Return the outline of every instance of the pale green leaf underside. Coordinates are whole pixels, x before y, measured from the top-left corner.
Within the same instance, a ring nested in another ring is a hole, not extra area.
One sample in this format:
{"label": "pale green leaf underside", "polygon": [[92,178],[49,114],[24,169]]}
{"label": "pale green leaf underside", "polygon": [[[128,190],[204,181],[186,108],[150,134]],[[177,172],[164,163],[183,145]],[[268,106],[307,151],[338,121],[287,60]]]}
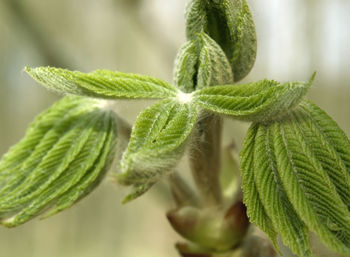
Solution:
{"label": "pale green leaf underside", "polygon": [[18,226],[46,210],[51,209],[47,215],[55,213],[71,206],[95,187],[108,168],[114,153],[116,137],[114,113],[99,111],[97,101],[76,97],[66,97],[38,116],[29,128],[25,137],[6,154],[0,162],[0,222],[6,226]]}
{"label": "pale green leaf underside", "polygon": [[164,100],[143,111],[138,117],[133,129],[128,147],[122,158],[121,165],[121,173],[118,178],[121,183],[141,187],[145,184],[151,184],[156,182],[163,176],[173,169],[183,154],[186,142],[193,128],[197,118],[197,112],[195,107],[191,104],[183,104],[170,100]]}
{"label": "pale green leaf underside", "polygon": [[108,70],[98,70],[88,73],[84,73],[77,71],[71,71],[64,69],[49,67],[30,68],[26,67],[27,73],[41,84],[48,88],[61,93],[65,93],[100,98],[115,99],[138,98],[150,98],[155,99],[164,98],[168,98],[176,95],[177,89],[167,82],[149,76],[117,72],[113,72]]}
{"label": "pale green leaf underside", "polygon": [[[247,135],[241,155],[242,169],[242,186],[244,197],[250,219],[265,231],[271,238],[271,232],[266,231],[266,224],[270,220],[275,231],[279,233],[284,243],[291,248],[293,252],[299,256],[313,256],[308,243],[308,230],[316,233],[327,246],[337,252],[346,256],[350,256],[350,214],[349,210],[350,174],[349,164],[350,152],[350,143],[346,136],[331,118],[316,106],[309,102],[304,101],[293,111],[281,120],[266,124],[253,124]],[[272,240],[276,236],[272,234]]]}
{"label": "pale green leaf underside", "polygon": [[228,85],[205,88],[195,92],[193,96],[194,102],[203,108],[217,113],[232,116],[238,119],[257,121],[266,121],[278,118],[299,103],[307,92],[313,80],[314,76],[307,82],[279,83],[275,81],[270,81],[266,80],[242,85]]}

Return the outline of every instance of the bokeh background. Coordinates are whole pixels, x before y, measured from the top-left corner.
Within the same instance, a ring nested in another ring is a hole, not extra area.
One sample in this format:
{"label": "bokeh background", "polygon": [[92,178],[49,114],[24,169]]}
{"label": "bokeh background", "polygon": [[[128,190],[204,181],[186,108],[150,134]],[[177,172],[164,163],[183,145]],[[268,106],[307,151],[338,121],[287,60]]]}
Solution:
{"label": "bokeh background", "polygon": [[[0,0],[0,156],[23,136],[26,127],[35,115],[59,98],[34,82],[22,71],[25,66],[39,66],[48,65],[80,70],[85,72],[100,68],[153,75],[171,82],[173,63],[177,50],[184,41],[184,9],[186,0],[14,0]],[[257,26],[258,52],[256,64],[249,76],[243,81],[252,81],[267,78],[281,81],[292,80],[306,80],[317,70],[317,78],[308,96],[328,112],[350,136],[350,0],[248,0]],[[36,219],[18,228],[8,229],[0,227],[0,257],[112,257],[116,256],[127,257],[178,257],[173,245],[179,238],[167,222],[164,212],[173,206],[166,191],[156,188],[137,200],[122,207],[121,200],[127,191],[106,179],[94,193],[69,210],[43,221]],[[150,103],[118,101],[117,111],[130,123],[134,121],[138,112]],[[227,120],[225,126],[225,137],[227,141],[234,139],[239,147],[247,127],[245,123]]]}

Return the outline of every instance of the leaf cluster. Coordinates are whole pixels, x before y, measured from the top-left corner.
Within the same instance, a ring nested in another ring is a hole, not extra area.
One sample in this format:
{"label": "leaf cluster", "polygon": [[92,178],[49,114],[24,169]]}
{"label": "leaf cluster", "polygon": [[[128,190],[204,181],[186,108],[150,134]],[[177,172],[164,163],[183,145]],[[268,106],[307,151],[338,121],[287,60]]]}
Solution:
{"label": "leaf cluster", "polygon": [[[173,169],[184,153],[186,143],[190,140],[190,136],[201,110],[228,115],[239,119],[255,121],[266,121],[280,116],[299,102],[305,94],[312,83],[312,79],[308,82],[281,83],[266,80],[242,85],[226,85],[208,86],[214,82],[222,80],[209,75],[203,81],[211,80],[209,85],[190,93],[186,93],[162,80],[140,75],[128,74],[123,75],[119,72],[103,72],[110,75],[107,80],[100,77],[101,71],[86,73],[65,70],[49,67],[33,68],[26,68],[27,72],[45,86],[59,92],[74,93],[79,95],[103,97],[107,99],[120,99],[143,98],[149,93],[160,98],[160,94],[154,93],[160,90],[162,94],[166,95],[163,100],[141,112],[133,128],[129,144],[120,163],[121,173],[117,176],[120,183],[128,185],[134,185],[137,195],[148,188]],[[107,81],[117,81],[121,78],[127,77],[131,79],[135,75],[135,80],[128,89],[129,82],[110,84],[107,91]],[[217,65],[212,65],[209,57],[208,65],[203,65],[201,73],[211,74]],[[204,51],[215,56],[217,48],[213,48],[210,43]],[[203,35],[202,40],[214,43],[207,35]],[[140,87],[134,87],[135,83],[141,83]],[[227,63],[225,58],[222,63]],[[144,188],[140,193],[139,188]]]}
{"label": "leaf cluster", "polygon": [[[308,238],[310,232],[314,232],[331,249],[346,256],[350,256],[350,143],[348,138],[332,119],[318,107],[304,98],[313,81],[315,74],[307,82],[291,82],[281,83],[270,79],[240,85],[234,84],[247,75],[254,63],[256,54],[256,39],[254,22],[245,0],[191,0],[186,11],[187,39],[176,57],[174,72],[174,85],[157,78],[142,75],[102,70],[85,73],[50,67],[29,68],[25,69],[30,76],[49,89],[67,96],[38,116],[30,126],[25,137],[0,160],[0,222],[7,226],[16,226],[43,212],[48,216],[69,207],[94,189],[105,175],[115,157],[118,133],[116,127],[117,119],[115,113],[102,105],[104,100],[131,99],[160,99],[157,103],[142,111],[134,124],[128,144],[118,165],[120,171],[116,176],[119,183],[133,187],[131,192],[123,202],[130,201],[143,194],[162,178],[172,172],[193,140],[192,136],[202,118],[211,115],[222,115],[251,122],[241,154],[242,186],[244,200],[250,220],[266,232],[275,244],[277,235],[300,257],[313,257]],[[222,246],[231,247],[232,243],[224,240]]]}

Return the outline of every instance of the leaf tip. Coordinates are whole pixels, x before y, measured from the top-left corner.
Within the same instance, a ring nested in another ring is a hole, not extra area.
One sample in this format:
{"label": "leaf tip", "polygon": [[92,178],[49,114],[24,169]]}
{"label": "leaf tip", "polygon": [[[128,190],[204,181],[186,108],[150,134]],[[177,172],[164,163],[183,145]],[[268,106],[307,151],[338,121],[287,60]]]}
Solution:
{"label": "leaf tip", "polygon": [[32,72],[31,71],[31,68],[29,66],[25,66],[23,70],[28,73]]}
{"label": "leaf tip", "polygon": [[30,66],[25,66],[23,70],[25,72],[31,77],[34,78],[35,74],[35,72],[36,68],[28,67]]}
{"label": "leaf tip", "polygon": [[123,204],[121,205],[124,205],[132,201],[134,199],[129,195],[128,195],[125,197],[124,198],[121,203]]}
{"label": "leaf tip", "polygon": [[36,67],[34,68],[29,66],[25,66],[23,71],[25,72],[31,77],[36,80],[38,79],[38,73],[40,69],[40,67]]}
{"label": "leaf tip", "polygon": [[315,77],[316,77],[317,73],[315,70],[309,80],[309,81],[310,86],[314,81]]}

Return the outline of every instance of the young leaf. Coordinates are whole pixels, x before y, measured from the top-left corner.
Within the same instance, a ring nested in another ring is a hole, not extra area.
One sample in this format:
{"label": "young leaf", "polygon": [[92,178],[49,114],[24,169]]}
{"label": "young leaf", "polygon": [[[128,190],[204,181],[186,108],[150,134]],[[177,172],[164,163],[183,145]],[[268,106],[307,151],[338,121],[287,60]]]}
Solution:
{"label": "young leaf", "polygon": [[[303,101],[299,108],[304,111],[304,120],[299,122],[301,128],[304,132],[304,136],[310,146],[319,160],[322,166],[326,171],[335,185],[337,190],[343,201],[350,211],[350,143],[347,136],[345,134],[331,118],[323,111],[318,107],[309,101]],[[318,144],[322,144],[323,148],[316,147]],[[296,119],[300,119],[299,117],[295,117]]]}
{"label": "young leaf", "polygon": [[[51,209],[44,217],[52,216],[56,213],[68,208],[87,195],[95,189],[99,184],[104,177],[114,159],[114,155],[116,147],[117,139],[116,135],[117,135],[115,120],[111,118],[111,122],[108,134],[106,136],[103,147],[94,163],[75,186],[71,187],[55,204],[54,208]],[[101,140],[101,138],[96,138],[96,143],[98,139]],[[90,152],[93,148],[90,148]]]}
{"label": "young leaf", "polygon": [[255,139],[258,128],[257,124],[253,124],[249,129],[246,136],[244,141],[243,148],[240,154],[240,161],[241,165],[243,200],[247,208],[247,215],[252,223],[254,223],[263,231],[267,234],[272,241],[277,250],[277,233],[271,220],[269,216],[267,216],[266,211],[262,203],[261,198],[258,192],[254,177],[254,155]]}
{"label": "young leaf", "polygon": [[[164,100],[143,111],[138,117],[133,129],[128,147],[122,158],[121,165],[121,173],[118,177],[119,182],[123,184],[136,186],[136,192],[144,192],[145,190],[138,190],[144,188],[148,189],[150,186],[143,185],[151,185],[156,182],[163,176],[173,169],[183,154],[186,142],[197,119],[197,112],[195,106],[190,103],[180,103],[170,100]],[[135,193],[138,197],[140,193]]]}
{"label": "young leaf", "polygon": [[207,1],[203,0],[191,0],[188,4],[186,8],[186,35],[189,40],[196,39],[198,33],[200,33],[205,30],[204,29],[207,23]]}
{"label": "young leaf", "polygon": [[122,203],[125,204],[133,200],[134,200],[142,195],[148,191],[155,183],[156,182],[149,182],[151,183],[137,184],[132,185],[132,189],[130,193],[124,198]]}
{"label": "young leaf", "polygon": [[[98,101],[86,99],[79,97],[66,97],[38,116],[30,127],[25,137],[4,156],[0,163],[0,223],[9,227],[20,225],[51,207],[57,204],[56,212],[65,208],[58,209],[63,203],[66,208],[70,206],[77,200],[88,193],[104,173],[108,168],[114,154],[116,136],[114,114],[108,111],[99,110]],[[69,193],[77,188],[79,188],[74,197]],[[86,177],[91,177],[91,173],[96,175],[86,183]]]}
{"label": "young leaf", "polygon": [[307,82],[297,82],[279,83],[275,81],[266,80],[242,85],[232,85],[216,86],[202,89],[193,93],[193,98],[194,102],[203,108],[217,113],[232,116],[238,119],[256,121],[268,121],[278,118],[283,115],[289,110],[298,104],[306,93],[311,85],[315,75]]}
{"label": "young leaf", "polygon": [[[309,248],[307,228],[297,215],[288,199],[283,187],[281,180],[277,171],[276,160],[274,154],[274,149],[271,140],[271,133],[268,126],[260,125],[256,134],[254,152],[254,179],[260,198],[268,216],[281,236],[284,244],[291,248],[296,255],[301,256],[312,256],[311,252]],[[266,185],[269,185],[269,189],[266,191]]]}
{"label": "young leaf", "polygon": [[205,88],[210,86],[217,85],[221,85],[226,84],[233,83],[233,75],[231,69],[230,64],[225,54],[217,43],[205,33],[201,33],[199,36],[200,44],[199,65],[198,69],[197,82],[197,89]]}
{"label": "young leaf", "polygon": [[256,35],[254,22],[248,6],[245,0],[226,0],[218,1],[196,0],[192,0],[187,8],[186,17],[187,39],[192,39],[196,37],[197,34],[203,31],[206,33],[218,43],[225,53],[230,63],[235,81],[239,81],[247,75],[251,69],[255,61],[256,53]]}
{"label": "young leaf", "polygon": [[[342,255],[350,256],[350,225],[349,196],[350,186],[348,162],[350,158],[350,141],[332,119],[316,106],[308,102],[302,102],[299,107],[289,113],[283,119],[265,124],[253,124],[249,131],[241,156],[243,174],[242,179],[242,188],[245,195],[244,200],[251,218],[254,223],[262,212],[266,212],[267,218],[271,220],[276,231],[280,234],[283,241],[288,246],[299,256],[312,256],[307,237],[309,231],[316,233],[321,240],[330,248]],[[258,207],[254,202],[252,191],[257,192],[258,197],[263,205]]]}
{"label": "young leaf", "polygon": [[175,61],[174,76],[174,84],[181,90],[186,93],[190,93],[194,91],[196,87],[197,80],[196,76],[197,76],[198,54],[197,40],[192,40],[185,43],[180,49],[178,53]]}
{"label": "young leaf", "polygon": [[176,59],[175,63],[174,84],[183,91],[187,93],[194,91],[194,90],[220,84],[226,84],[233,83],[233,76],[230,65],[225,54],[217,43],[206,34],[202,33],[198,34],[196,38],[190,41],[186,42],[180,50]]}
{"label": "young leaf", "polygon": [[[229,28],[235,28],[235,30],[230,33],[235,43],[234,48],[231,44],[223,48],[227,54],[231,64],[235,80],[238,81],[244,78],[249,73],[253,66],[255,62],[257,49],[257,43],[255,27],[254,21],[253,19],[246,0],[236,1],[229,0],[221,2],[221,8],[225,10],[227,18]],[[239,10],[236,17],[233,10]],[[226,7],[226,3],[230,7],[228,8]]]}
{"label": "young leaf", "polygon": [[84,73],[77,71],[71,71],[59,68],[47,67],[32,68],[26,67],[26,72],[37,81],[46,87],[61,93],[65,93],[100,98],[115,99],[138,98],[168,98],[176,95],[177,89],[167,82],[148,76],[133,74],[129,74],[118,72],[114,72],[107,70],[99,70],[88,73]]}

